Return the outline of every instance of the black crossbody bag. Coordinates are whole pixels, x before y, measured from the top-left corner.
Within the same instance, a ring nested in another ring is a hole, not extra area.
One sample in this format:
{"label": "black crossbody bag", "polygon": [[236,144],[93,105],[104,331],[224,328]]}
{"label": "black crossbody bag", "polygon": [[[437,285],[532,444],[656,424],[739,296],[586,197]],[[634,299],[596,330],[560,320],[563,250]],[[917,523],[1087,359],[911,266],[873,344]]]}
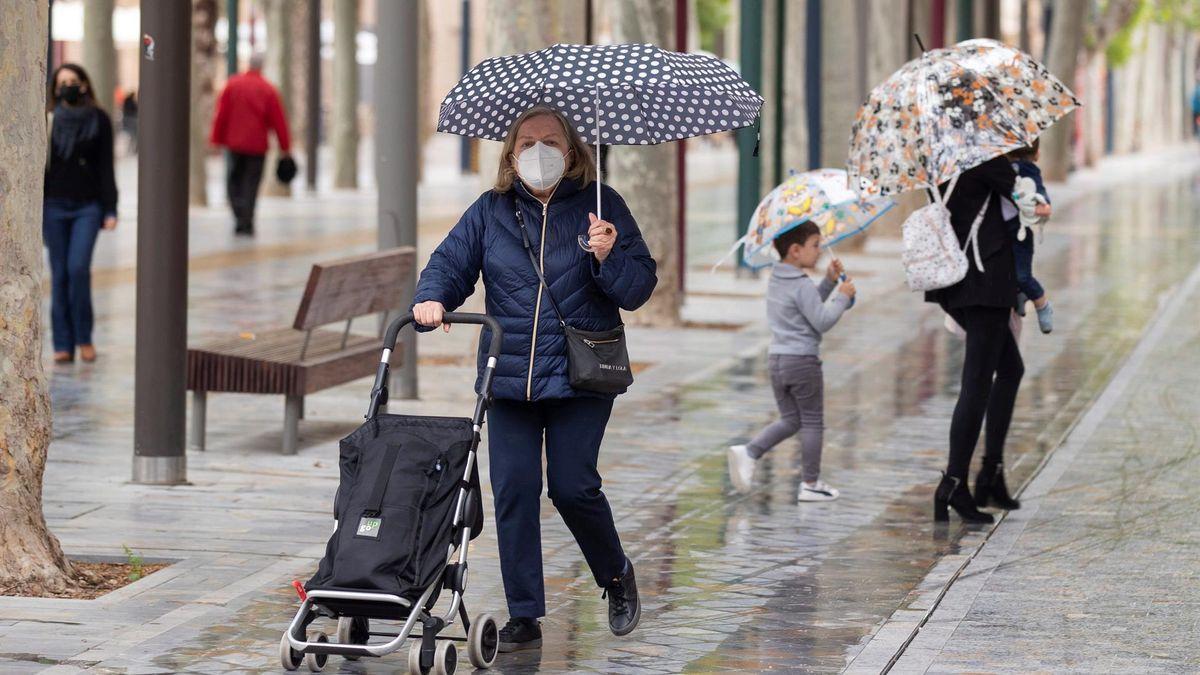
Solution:
{"label": "black crossbody bag", "polygon": [[606,331],[584,331],[568,325],[558,306],[537,262],[521,211],[516,208],[516,218],[521,230],[524,246],[542,287],[545,291],[566,338],[569,379],[569,383],[572,388],[600,393],[621,393],[633,383],[623,324]]}

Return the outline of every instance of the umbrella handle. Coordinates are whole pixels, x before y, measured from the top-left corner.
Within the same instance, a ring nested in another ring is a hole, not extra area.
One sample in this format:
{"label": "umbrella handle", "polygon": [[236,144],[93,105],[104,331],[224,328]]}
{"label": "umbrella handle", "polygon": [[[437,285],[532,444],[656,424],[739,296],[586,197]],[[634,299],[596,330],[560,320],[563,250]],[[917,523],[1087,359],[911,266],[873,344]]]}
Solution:
{"label": "umbrella handle", "polygon": [[602,219],[601,204],[601,183],[602,179],[601,172],[600,125],[600,108],[599,87],[595,87],[594,92],[595,115],[596,149],[595,155],[596,169],[596,214],[598,219]]}
{"label": "umbrella handle", "polygon": [[[825,247],[828,249],[835,260],[838,259],[836,252],[834,250],[832,245],[830,245]],[[847,281],[847,276],[843,271],[839,276],[840,281],[844,282]],[[852,297],[849,304],[846,308],[851,308],[855,305],[856,299]]]}

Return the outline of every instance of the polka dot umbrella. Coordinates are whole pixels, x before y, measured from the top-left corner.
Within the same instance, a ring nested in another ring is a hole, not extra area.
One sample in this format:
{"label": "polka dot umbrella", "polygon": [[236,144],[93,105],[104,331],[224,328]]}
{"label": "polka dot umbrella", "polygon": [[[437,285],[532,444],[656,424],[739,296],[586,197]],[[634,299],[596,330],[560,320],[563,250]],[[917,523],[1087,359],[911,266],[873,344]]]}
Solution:
{"label": "polka dot umbrella", "polygon": [[[754,125],[764,100],[731,68],[713,56],[668,51],[650,44],[584,45],[557,44],[538,51],[487,59],[466,73],[441,103],[437,130],[470,137],[502,141],[511,124],[522,112],[539,103],[562,111],[583,137],[597,146],[596,162],[601,144],[642,145],[662,143]],[[597,183],[597,215],[600,215],[599,187]]]}

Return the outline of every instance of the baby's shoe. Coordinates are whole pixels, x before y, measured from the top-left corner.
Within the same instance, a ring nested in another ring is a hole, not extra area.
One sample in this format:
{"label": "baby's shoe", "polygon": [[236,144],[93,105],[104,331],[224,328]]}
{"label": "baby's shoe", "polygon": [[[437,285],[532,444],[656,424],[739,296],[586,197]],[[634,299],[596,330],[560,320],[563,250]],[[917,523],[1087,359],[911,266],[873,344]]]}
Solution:
{"label": "baby's shoe", "polygon": [[1036,310],[1039,326],[1042,333],[1047,334],[1051,333],[1053,329],[1053,308],[1048,300],[1043,307]]}

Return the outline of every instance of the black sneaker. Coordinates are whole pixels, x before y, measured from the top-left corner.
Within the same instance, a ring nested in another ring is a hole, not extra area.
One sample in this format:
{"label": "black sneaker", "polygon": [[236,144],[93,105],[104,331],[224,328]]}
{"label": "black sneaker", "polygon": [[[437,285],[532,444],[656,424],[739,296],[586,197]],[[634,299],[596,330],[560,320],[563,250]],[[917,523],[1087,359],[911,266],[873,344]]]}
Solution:
{"label": "black sneaker", "polygon": [[524,650],[537,649],[542,646],[542,635],[539,622],[532,618],[512,617],[499,632],[498,652],[506,653]]}
{"label": "black sneaker", "polygon": [[623,636],[631,632],[638,624],[640,620],[640,603],[637,590],[634,570],[631,562],[626,558],[627,570],[623,576],[614,579],[612,583],[604,590],[602,596],[607,598],[609,605],[608,612],[610,629],[614,635]]}

